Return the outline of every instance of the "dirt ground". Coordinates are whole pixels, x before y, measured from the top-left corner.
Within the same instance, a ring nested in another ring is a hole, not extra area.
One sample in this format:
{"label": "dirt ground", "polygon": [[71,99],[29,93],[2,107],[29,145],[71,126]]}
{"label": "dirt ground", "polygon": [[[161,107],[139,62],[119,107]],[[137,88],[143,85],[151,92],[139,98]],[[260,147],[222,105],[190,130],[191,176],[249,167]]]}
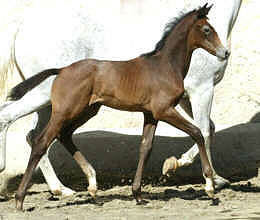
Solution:
{"label": "dirt ground", "polygon": [[[9,197],[0,197],[0,220],[41,220],[45,219],[52,220],[79,220],[83,219],[100,220],[133,220],[146,218],[153,220],[165,219],[186,220],[194,219],[205,220],[213,219],[218,220],[245,219],[256,220],[260,219],[260,178],[254,178],[249,181],[243,181],[231,184],[231,186],[216,193],[217,200],[213,203],[204,193],[204,185],[200,184],[180,186],[148,185],[143,185],[143,197],[148,203],[145,205],[138,206],[133,199],[130,185],[106,187],[102,187],[98,192],[98,196],[95,203],[85,190],[84,179],[77,183],[69,186],[78,191],[75,196],[64,198],[56,196],[52,196],[48,189],[46,184],[42,183],[34,184],[30,189],[24,203],[24,212],[16,211],[15,206],[14,195],[10,193]],[[14,183],[14,187],[17,187],[17,183]],[[20,179],[16,181],[20,183]]]}

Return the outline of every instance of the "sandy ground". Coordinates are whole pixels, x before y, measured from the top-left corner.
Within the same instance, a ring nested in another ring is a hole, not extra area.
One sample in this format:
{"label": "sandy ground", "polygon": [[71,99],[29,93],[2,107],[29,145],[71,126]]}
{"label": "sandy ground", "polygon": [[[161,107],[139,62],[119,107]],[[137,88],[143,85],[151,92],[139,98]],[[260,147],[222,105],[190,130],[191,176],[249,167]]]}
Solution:
{"label": "sandy ground", "polygon": [[224,189],[216,194],[217,202],[213,205],[212,201],[205,195],[202,184],[179,186],[165,186],[161,185],[157,186],[147,185],[143,186],[143,196],[148,203],[145,205],[137,206],[131,195],[131,186],[120,186],[106,187],[98,191],[98,196],[95,204],[85,190],[83,180],[71,185],[71,180],[69,185],[78,191],[76,195],[72,197],[64,198],[52,196],[48,190],[46,184],[34,184],[30,190],[25,200],[24,206],[25,212],[16,211],[15,204],[13,196],[6,198],[2,198],[0,202],[0,219],[7,220],[19,219],[24,220],[40,220],[45,219],[52,220],[56,219],[63,220],[85,219],[98,220],[134,220],[147,218],[153,220],[165,219],[186,220],[194,219],[205,220],[213,219],[218,220],[245,219],[256,220],[260,219],[260,210],[259,206],[260,196],[260,178],[254,178],[249,181],[234,183],[228,188]]}

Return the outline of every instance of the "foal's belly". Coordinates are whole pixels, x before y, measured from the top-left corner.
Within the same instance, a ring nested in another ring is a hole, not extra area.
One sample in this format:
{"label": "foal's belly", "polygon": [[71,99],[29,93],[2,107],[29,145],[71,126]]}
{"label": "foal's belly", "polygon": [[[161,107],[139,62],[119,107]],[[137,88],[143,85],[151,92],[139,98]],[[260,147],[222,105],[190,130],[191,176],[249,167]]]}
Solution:
{"label": "foal's belly", "polygon": [[121,98],[123,97],[119,97],[104,95],[103,96],[93,95],[91,98],[90,104],[97,103],[99,103],[108,107],[113,108],[119,110],[127,111],[138,112],[149,111],[149,102],[144,100],[136,99],[128,99],[127,97]]}

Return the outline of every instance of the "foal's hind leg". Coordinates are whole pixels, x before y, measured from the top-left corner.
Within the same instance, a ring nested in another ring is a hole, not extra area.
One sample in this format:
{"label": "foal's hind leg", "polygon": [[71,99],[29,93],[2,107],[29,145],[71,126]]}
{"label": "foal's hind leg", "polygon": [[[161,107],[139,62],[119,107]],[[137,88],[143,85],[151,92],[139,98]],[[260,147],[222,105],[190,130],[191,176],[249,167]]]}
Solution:
{"label": "foal's hind leg", "polygon": [[202,165],[203,174],[206,181],[206,185],[205,189],[209,197],[213,197],[214,191],[213,172],[210,164],[208,159],[205,147],[204,139],[199,129],[184,118],[172,107],[171,107],[166,110],[162,112],[159,113],[158,118],[158,119],[166,122],[176,127],[189,134],[192,138],[196,142],[199,149],[200,156]]}
{"label": "foal's hind leg", "polygon": [[72,132],[62,131],[61,137],[59,139],[60,141],[68,151],[71,154],[82,170],[87,177],[89,184],[88,191],[92,197],[95,197],[96,196],[97,188],[96,177],[96,173],[93,167],[92,166],[85,158],[82,154],[77,148],[74,144],[72,138]]}
{"label": "foal's hind leg", "polygon": [[[39,163],[39,166],[49,187],[51,191],[54,195],[58,195],[69,196],[74,194],[76,192],[62,184],[56,175],[54,170],[49,160],[48,155],[48,151],[47,153],[43,155]],[[34,137],[38,136],[46,126],[50,118],[51,110],[51,105],[48,106],[38,111],[36,116],[34,120],[35,122],[35,128],[28,133],[26,138],[29,145],[32,146],[32,142],[34,139]]]}
{"label": "foal's hind leg", "polygon": [[95,116],[99,110],[101,105],[99,104],[94,104],[89,107],[84,111],[83,116],[78,118],[62,129],[58,138],[63,145],[68,151],[76,161],[83,171],[87,177],[89,184],[88,191],[93,198],[96,196],[97,188],[96,177],[96,173],[94,169],[91,164],[87,161],[80,151],[77,148],[73,142],[72,137],[73,132],[79,127],[91,118]]}
{"label": "foal's hind leg", "polygon": [[142,204],[143,202],[142,198],[141,197],[141,186],[142,174],[147,161],[148,161],[152,148],[152,144],[154,135],[157,125],[158,121],[157,121],[153,118],[152,114],[146,113],[144,113],[144,123],[142,139],[140,147],[139,158],[138,166],[137,169],[132,188],[133,195],[137,202],[137,204]]}
{"label": "foal's hind leg", "polygon": [[50,120],[46,128],[39,136],[37,136],[33,142],[32,150],[30,156],[29,162],[18,189],[16,195],[15,194],[16,208],[22,211],[23,207],[23,203],[33,172],[43,155],[45,154],[49,146],[54,139],[55,139],[61,128],[63,120],[63,118],[58,116],[54,119],[57,121],[51,120]]}

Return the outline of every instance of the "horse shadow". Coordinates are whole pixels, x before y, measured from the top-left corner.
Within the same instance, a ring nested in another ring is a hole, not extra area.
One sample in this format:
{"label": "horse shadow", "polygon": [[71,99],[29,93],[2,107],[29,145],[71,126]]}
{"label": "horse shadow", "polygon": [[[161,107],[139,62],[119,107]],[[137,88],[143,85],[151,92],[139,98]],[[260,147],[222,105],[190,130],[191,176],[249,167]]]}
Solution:
{"label": "horse shadow", "polygon": [[[174,189],[171,187],[159,192],[149,192],[143,191],[142,196],[145,202],[141,205],[145,207],[147,203],[148,204],[153,201],[162,201],[166,202],[172,199],[176,199],[176,198],[189,201],[190,200],[205,200],[209,201],[209,205],[214,205],[214,206],[218,205],[221,200],[219,200],[218,196],[214,199],[209,198],[203,189],[198,189],[191,187],[183,189],[179,188]],[[57,205],[47,206],[43,208],[47,209],[53,209],[73,206],[86,205],[90,204],[91,205],[102,206],[106,203],[113,202],[111,201],[117,200],[131,202],[135,205],[136,204],[133,196],[119,194],[114,194],[103,196],[98,196],[96,200],[93,200],[89,195],[85,195],[80,194],[76,195],[74,199],[67,202],[63,202]],[[250,182],[243,184],[237,184],[228,186],[229,189],[236,192],[255,193],[260,193],[260,187],[251,185]]]}
{"label": "horse shadow", "polygon": [[[144,192],[143,191],[142,196],[145,202],[141,205],[144,206],[152,201],[156,200],[157,201],[164,201],[166,202],[173,198],[179,198],[185,200],[210,200],[206,195],[204,191],[205,190],[197,190],[197,191],[189,189],[185,190],[166,189],[165,191],[161,192]],[[84,205],[90,204],[98,206],[102,206],[106,203],[107,203],[111,202],[115,200],[131,202],[135,205],[136,205],[136,203],[133,196],[118,194],[113,194],[111,195],[102,196],[98,196],[95,200],[89,196],[87,195],[78,195],[74,197],[74,200],[66,201],[60,203],[56,205],[51,205],[45,206],[45,209],[53,209],[73,206]]]}

